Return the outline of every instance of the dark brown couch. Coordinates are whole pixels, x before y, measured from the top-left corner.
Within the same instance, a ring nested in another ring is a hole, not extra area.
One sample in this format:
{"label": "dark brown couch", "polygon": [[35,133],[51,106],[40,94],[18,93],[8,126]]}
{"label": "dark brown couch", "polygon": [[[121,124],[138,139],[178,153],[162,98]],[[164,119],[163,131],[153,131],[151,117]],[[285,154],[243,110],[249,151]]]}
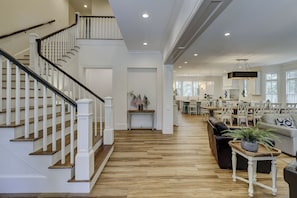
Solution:
{"label": "dark brown couch", "polygon": [[[222,131],[223,131],[229,128],[224,124],[225,123],[219,121],[212,117],[210,117],[207,123],[207,127],[209,140],[209,144],[211,151],[215,158],[218,164],[221,169],[232,169],[232,159],[231,161],[232,153],[231,148],[228,143],[228,142],[233,139],[230,137],[222,136]],[[270,173],[271,169],[271,162],[272,161],[269,160],[265,161],[259,161],[257,164],[257,172],[264,173]],[[239,155],[237,155],[237,169],[240,170],[247,170],[247,164],[248,166],[247,159],[246,159]]]}

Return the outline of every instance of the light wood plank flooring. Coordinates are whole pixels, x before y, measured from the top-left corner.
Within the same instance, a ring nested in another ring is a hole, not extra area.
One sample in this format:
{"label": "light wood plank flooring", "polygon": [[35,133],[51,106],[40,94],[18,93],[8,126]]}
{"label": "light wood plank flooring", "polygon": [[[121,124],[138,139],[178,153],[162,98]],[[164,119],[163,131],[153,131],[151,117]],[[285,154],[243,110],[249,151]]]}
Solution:
{"label": "light wood plank flooring", "polygon": [[[179,126],[175,128],[173,135],[164,135],[159,131],[142,130],[120,131],[115,131],[115,149],[107,165],[91,193],[87,194],[35,194],[34,197],[96,197],[139,198],[153,197],[160,198],[166,197],[175,198],[190,198],[194,197],[203,198],[245,198],[249,197],[247,191],[248,185],[242,181],[233,182],[231,178],[231,170],[219,169],[214,158],[211,154],[208,142],[206,123],[201,116],[179,114]],[[289,198],[289,192],[288,184],[283,180],[283,168],[295,158],[282,154],[277,161],[278,172],[277,179],[277,185],[278,191],[276,196],[272,196],[271,191],[256,186],[254,189],[254,197],[257,198]],[[271,185],[271,178],[269,174],[258,174],[258,181]],[[8,197],[32,197],[32,194],[18,195],[2,195]],[[243,171],[238,174],[242,176],[247,176],[246,172]]]}

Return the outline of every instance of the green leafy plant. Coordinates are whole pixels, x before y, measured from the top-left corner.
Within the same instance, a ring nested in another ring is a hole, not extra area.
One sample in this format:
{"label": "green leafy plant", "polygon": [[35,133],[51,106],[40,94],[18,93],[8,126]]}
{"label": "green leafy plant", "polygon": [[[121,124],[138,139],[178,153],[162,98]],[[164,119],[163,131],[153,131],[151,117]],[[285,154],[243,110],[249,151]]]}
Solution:
{"label": "green leafy plant", "polygon": [[223,131],[223,136],[229,136],[233,138],[235,139],[233,140],[244,140],[248,142],[256,142],[263,145],[265,147],[269,150],[271,150],[274,145],[274,141],[277,140],[277,137],[272,133],[273,129],[260,129],[258,125],[251,127],[234,129],[230,129]]}

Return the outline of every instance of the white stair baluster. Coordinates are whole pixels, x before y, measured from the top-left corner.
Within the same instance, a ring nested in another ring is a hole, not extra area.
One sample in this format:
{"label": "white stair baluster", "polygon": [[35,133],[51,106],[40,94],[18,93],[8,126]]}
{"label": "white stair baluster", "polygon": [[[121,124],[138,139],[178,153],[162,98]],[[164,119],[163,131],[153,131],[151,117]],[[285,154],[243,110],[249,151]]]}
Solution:
{"label": "white stair baluster", "polygon": [[28,138],[29,136],[29,111],[30,107],[29,102],[30,91],[29,82],[29,77],[28,73],[25,73],[25,138]]}
{"label": "white stair baluster", "polygon": [[6,125],[10,125],[11,123],[11,64],[9,60],[7,58],[6,63]]}
{"label": "white stair baluster", "polygon": [[54,93],[52,93],[52,151],[56,151],[56,94]]}
{"label": "white stair baluster", "polygon": [[[3,72],[3,61],[2,63],[3,59],[3,57],[4,56],[0,55],[0,87],[2,88],[3,86],[2,87],[3,79],[3,74],[2,76]],[[2,90],[0,92],[0,111],[4,110],[3,109],[3,104],[2,106],[3,98],[2,100],[3,96]]]}
{"label": "white stair baluster", "polygon": [[61,120],[61,164],[65,164],[65,102],[63,98],[61,101],[62,106],[61,104],[62,111]]}
{"label": "white stair baluster", "polygon": [[16,78],[15,83],[15,124],[20,124],[20,72],[18,67],[16,65],[15,70],[15,74]]}
{"label": "white stair baluster", "polygon": [[94,105],[94,125],[95,123],[94,131],[94,135],[97,136],[98,134],[97,118],[97,102],[96,97],[93,97]]}
{"label": "white stair baluster", "polygon": [[43,88],[43,151],[47,151],[47,89],[44,85]]}
{"label": "white stair baluster", "polygon": [[74,106],[70,104],[69,103],[71,116],[70,131],[70,163],[73,164],[74,164],[74,123],[75,119],[74,112]]}
{"label": "white stair baluster", "polygon": [[102,108],[102,103],[99,99],[99,116],[100,114],[99,118],[100,122],[99,120],[100,124],[100,137],[102,137],[103,131],[103,119],[102,116],[103,118],[102,113],[103,106]]}
{"label": "white stair baluster", "polygon": [[38,99],[39,101],[38,90],[39,92],[38,87],[38,83],[36,79],[34,79],[34,138],[38,138],[38,121],[39,123],[38,118],[38,108],[39,104]]}

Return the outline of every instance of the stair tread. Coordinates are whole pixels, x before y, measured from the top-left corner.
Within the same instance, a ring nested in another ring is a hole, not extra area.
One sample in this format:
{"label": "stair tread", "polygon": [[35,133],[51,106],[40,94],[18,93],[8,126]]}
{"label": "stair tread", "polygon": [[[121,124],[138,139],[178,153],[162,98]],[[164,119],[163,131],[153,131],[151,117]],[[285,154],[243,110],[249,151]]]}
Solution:
{"label": "stair tread", "polygon": [[[113,145],[102,145],[95,151],[94,156],[94,170],[98,170],[101,165],[110,151],[112,149]],[[75,176],[69,180],[67,181],[72,182],[86,182],[91,181],[93,177],[96,172],[95,172],[91,178],[90,180],[86,180],[82,181],[78,180],[75,179]]]}
{"label": "stair tread", "polygon": [[[53,151],[52,147],[52,143],[51,143],[47,145],[47,150],[45,151],[44,152],[42,148],[34,152],[30,153],[30,155],[51,155],[61,150],[61,139],[57,139],[56,142],[56,151]],[[70,143],[70,134],[67,134],[65,137],[65,145],[71,144]],[[77,131],[75,131],[74,134],[74,139],[78,138],[77,137]]]}
{"label": "stair tread", "polygon": [[[0,111],[0,113],[6,113],[6,109],[2,109],[2,111]],[[15,112],[15,108],[11,108],[11,112]],[[32,109],[30,110],[34,109],[34,106],[30,106],[29,109]],[[21,107],[20,110],[25,110],[25,107]],[[37,107],[39,108],[43,108],[43,106],[41,105],[39,106]],[[47,105],[47,107],[51,107],[54,105]],[[60,104],[56,104],[56,106],[60,106]]]}
{"label": "stair tread", "polygon": [[[36,138],[34,138],[34,133],[32,132],[30,133],[28,138],[26,138],[23,136],[10,140],[14,142],[29,141],[34,141],[39,139],[43,137],[43,129],[42,129],[38,131],[38,137]],[[51,135],[52,133],[52,126],[49,126],[47,129],[47,135]],[[56,131],[59,131],[61,128],[61,123],[57,124],[56,125]],[[69,127],[70,126],[70,122],[69,120],[65,122],[65,128]]]}

